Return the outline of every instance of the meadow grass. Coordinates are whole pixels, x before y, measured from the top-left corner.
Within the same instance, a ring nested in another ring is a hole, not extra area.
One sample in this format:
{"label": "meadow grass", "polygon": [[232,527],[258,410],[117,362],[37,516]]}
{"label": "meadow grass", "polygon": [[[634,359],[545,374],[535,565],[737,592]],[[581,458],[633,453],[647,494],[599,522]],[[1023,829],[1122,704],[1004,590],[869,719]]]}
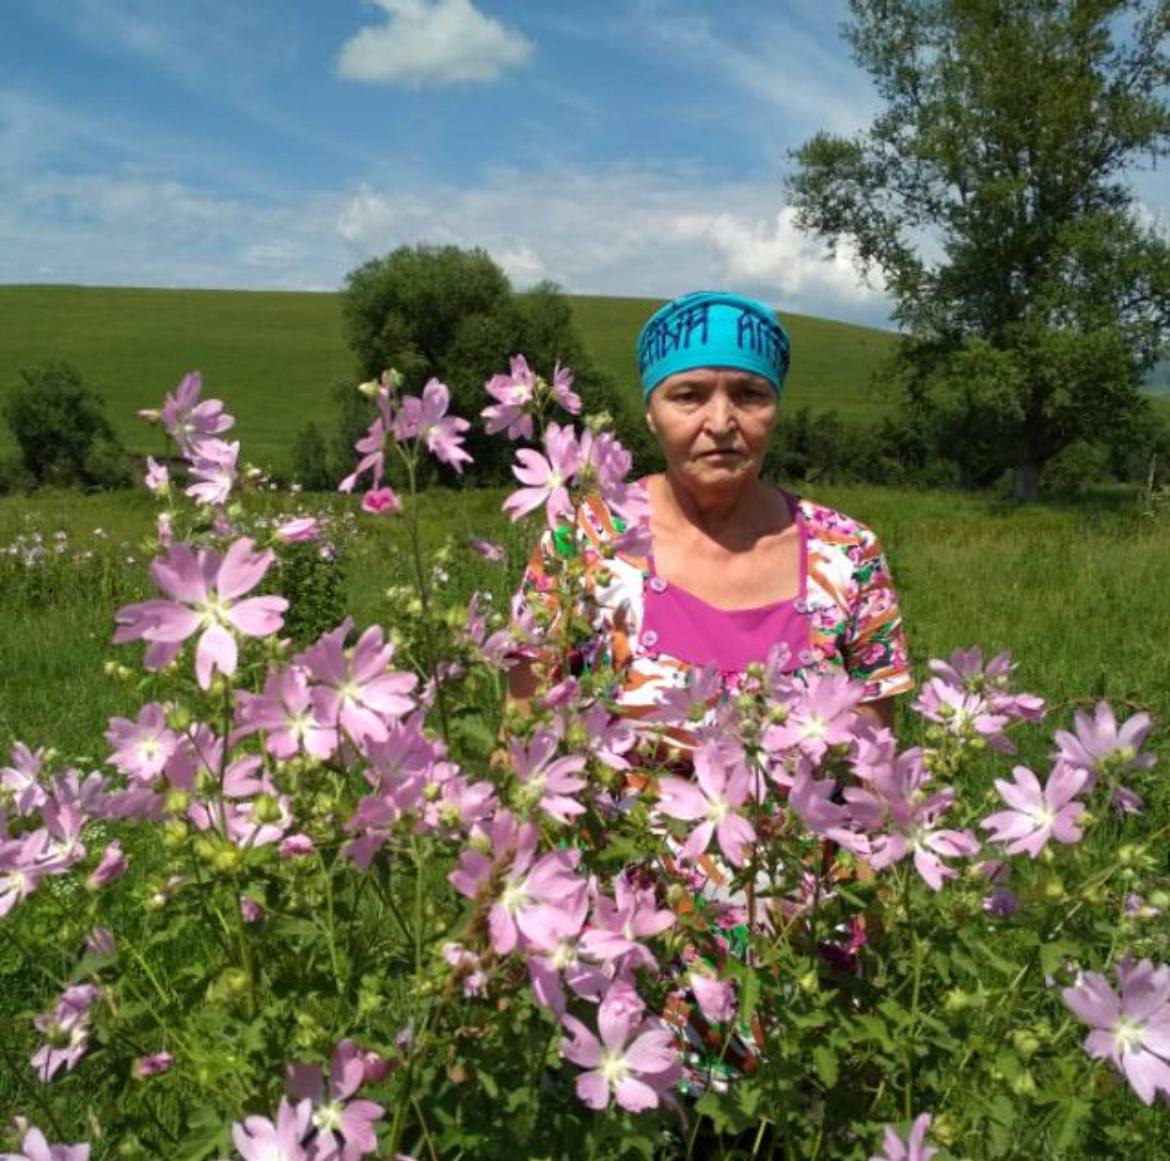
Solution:
{"label": "meadow grass", "polygon": [[[813,495],[877,528],[892,560],[911,648],[921,679],[927,658],[978,643],[987,653],[1010,648],[1019,661],[1019,682],[1061,707],[1053,726],[1067,724],[1070,706],[1104,697],[1128,707],[1149,707],[1164,723],[1170,716],[1170,604],[1162,593],[1170,562],[1170,540],[1157,525],[1141,519],[1125,498],[1070,506],[1010,506],[979,497],[870,488],[817,488]],[[0,554],[14,538],[38,528],[47,540],[63,529],[73,549],[89,548],[95,556],[87,565],[58,568],[51,583],[21,588],[13,559],[0,555],[0,611],[0,748],[17,738],[98,760],[102,753],[101,734],[109,714],[131,710],[126,689],[103,673],[115,608],[149,593],[140,543],[152,526],[150,497],[136,493],[83,497],[60,494],[0,500]],[[443,598],[463,604],[476,587],[493,592],[496,602],[505,601],[520,573],[534,526],[511,527],[498,509],[503,491],[434,491],[422,497],[424,539],[434,548],[449,538],[454,546]],[[386,587],[410,580],[402,527],[361,516],[359,537],[347,572],[348,607],[360,624],[387,619]],[[472,533],[505,542],[510,552],[507,570],[488,565],[465,546]],[[354,504],[338,496],[301,496],[290,506],[299,512]],[[116,651],[124,664],[137,665],[137,646]],[[288,503],[288,498],[256,497],[251,506]]]}

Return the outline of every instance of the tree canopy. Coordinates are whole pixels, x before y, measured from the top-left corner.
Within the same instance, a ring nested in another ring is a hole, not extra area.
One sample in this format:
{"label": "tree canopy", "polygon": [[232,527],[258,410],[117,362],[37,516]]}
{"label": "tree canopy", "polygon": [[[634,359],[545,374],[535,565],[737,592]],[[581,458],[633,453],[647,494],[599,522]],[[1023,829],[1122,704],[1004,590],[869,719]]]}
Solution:
{"label": "tree canopy", "polygon": [[[411,390],[417,390],[433,375],[451,388],[454,411],[474,421],[488,401],[482,386],[491,375],[507,370],[511,356],[524,354],[535,371],[550,378],[557,362],[572,369],[587,414],[607,410],[621,417],[627,411],[613,384],[592,363],[574,325],[570,303],[554,284],[545,281],[525,293],[514,292],[506,275],[485,251],[451,246],[402,246],[349,272],[341,301],[346,337],[365,376],[373,378],[391,366],[402,372]],[[505,478],[511,450],[497,437],[485,436],[477,422],[469,434],[468,449],[482,468]]]}
{"label": "tree canopy", "polygon": [[1013,467],[1024,491],[1030,491],[1043,464],[1076,441],[1114,442],[1149,426],[1138,382],[1161,354],[1170,312],[1170,244],[1136,198],[1130,179],[1135,167],[1166,155],[1170,138],[1168,31],[1170,2],[1133,0],[850,0],[851,20],[845,31],[856,60],[875,81],[883,106],[867,129],[849,139],[821,132],[798,149],[790,190],[801,225],[836,246],[848,243],[864,271],[883,280],[908,337],[887,372],[905,390],[913,418],[956,460],[967,483],[985,483]]}

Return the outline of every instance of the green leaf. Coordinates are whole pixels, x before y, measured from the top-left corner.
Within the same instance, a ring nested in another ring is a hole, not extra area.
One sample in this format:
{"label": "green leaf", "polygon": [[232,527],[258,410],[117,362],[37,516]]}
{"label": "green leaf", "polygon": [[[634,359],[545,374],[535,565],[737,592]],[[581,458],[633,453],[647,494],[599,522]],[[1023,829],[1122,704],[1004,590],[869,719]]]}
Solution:
{"label": "green leaf", "polygon": [[832,1088],[836,1085],[838,1077],[838,1065],[836,1053],[826,1045],[818,1044],[813,1049],[812,1054],[815,1071],[826,1089]]}

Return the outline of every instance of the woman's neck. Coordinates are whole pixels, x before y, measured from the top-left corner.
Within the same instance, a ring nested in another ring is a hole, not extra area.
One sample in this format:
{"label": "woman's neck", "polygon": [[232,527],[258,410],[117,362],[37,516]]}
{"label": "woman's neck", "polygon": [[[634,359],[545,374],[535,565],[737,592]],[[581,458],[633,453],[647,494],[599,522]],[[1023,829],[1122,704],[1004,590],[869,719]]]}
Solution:
{"label": "woman's neck", "polygon": [[763,495],[765,488],[755,476],[734,488],[706,491],[701,494],[688,490],[668,473],[656,478],[658,486],[652,493],[652,506],[658,509],[655,514],[661,523],[686,522],[714,540],[725,541],[742,537],[751,539],[762,530],[761,524],[770,524],[774,518],[772,508]]}

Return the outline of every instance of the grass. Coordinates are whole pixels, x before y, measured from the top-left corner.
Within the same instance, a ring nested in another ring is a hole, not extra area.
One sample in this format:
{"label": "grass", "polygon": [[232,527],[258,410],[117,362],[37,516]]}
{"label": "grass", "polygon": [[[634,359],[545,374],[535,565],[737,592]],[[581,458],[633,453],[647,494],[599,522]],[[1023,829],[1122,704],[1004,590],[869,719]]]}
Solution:
{"label": "grass", "polygon": [[[1069,507],[1011,507],[976,497],[879,489],[824,488],[814,495],[877,528],[893,561],[913,655],[922,676],[926,659],[977,643],[988,651],[1011,649],[1020,662],[1020,682],[1064,707],[1105,697],[1122,704],[1150,707],[1164,723],[1170,716],[1170,653],[1159,645],[1170,639],[1170,604],[1158,597],[1170,566],[1170,540],[1157,525],[1143,524],[1121,498]],[[95,548],[95,563],[84,569],[66,569],[29,599],[7,574],[12,558],[0,557],[0,748],[15,737],[99,760],[107,716],[129,710],[126,691],[102,672],[115,608],[145,592],[139,542],[152,523],[150,498],[136,494],[88,497],[51,494],[40,498],[0,500],[0,553],[18,535],[39,527],[47,540],[64,529],[73,548]],[[510,547],[511,568],[504,573],[458,546],[449,569],[448,599],[462,603],[476,586],[493,590],[498,601],[507,597],[522,564],[529,531],[508,526],[499,511],[500,492],[435,492],[423,498],[427,536],[436,545],[449,536],[460,546],[471,532],[501,540]],[[402,542],[367,521],[348,574],[348,604],[359,623],[387,618],[384,589],[407,578]],[[301,497],[300,509],[345,504],[339,497]],[[118,653],[127,664],[137,663],[135,648]],[[1054,726],[1068,721],[1065,707]],[[94,527],[108,534],[95,542]]]}

